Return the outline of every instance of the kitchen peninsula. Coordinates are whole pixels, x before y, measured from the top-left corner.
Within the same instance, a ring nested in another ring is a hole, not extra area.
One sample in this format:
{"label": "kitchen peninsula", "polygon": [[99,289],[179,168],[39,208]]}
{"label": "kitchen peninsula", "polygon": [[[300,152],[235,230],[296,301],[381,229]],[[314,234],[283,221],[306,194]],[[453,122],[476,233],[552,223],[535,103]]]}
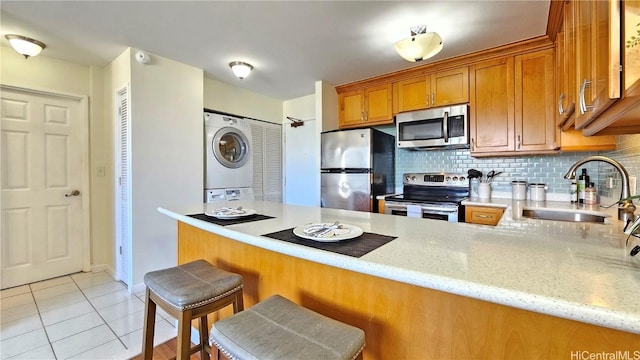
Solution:
{"label": "kitchen peninsula", "polygon": [[[590,352],[640,351],[640,260],[629,256],[621,226],[615,219],[606,224],[583,224],[530,219],[512,220],[510,206],[496,227],[323,208],[297,206],[257,201],[236,201],[158,210],[178,221],[178,262],[183,263],[202,257],[219,267],[242,274],[245,282],[245,307],[250,306],[274,293],[278,293],[308,308],[363,329],[366,335],[365,359],[489,358],[571,358],[571,353]],[[263,235],[317,222],[332,223],[336,221],[361,227],[364,232],[392,236],[397,238],[358,258],[329,252],[270,238]],[[225,205],[242,206],[274,218],[225,226],[217,225],[188,216]]]}

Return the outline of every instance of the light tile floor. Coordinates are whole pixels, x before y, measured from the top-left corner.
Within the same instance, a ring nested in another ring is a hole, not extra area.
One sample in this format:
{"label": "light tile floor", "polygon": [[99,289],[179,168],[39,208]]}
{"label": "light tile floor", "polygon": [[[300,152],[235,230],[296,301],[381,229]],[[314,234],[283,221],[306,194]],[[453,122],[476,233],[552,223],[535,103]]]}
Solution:
{"label": "light tile floor", "polygon": [[[0,291],[0,359],[128,359],[140,353],[142,344],[142,331],[144,320],[144,291],[130,296],[124,284],[114,281],[112,277],[104,272],[79,273]],[[154,341],[156,345],[164,342],[176,336],[175,319],[158,308]]]}

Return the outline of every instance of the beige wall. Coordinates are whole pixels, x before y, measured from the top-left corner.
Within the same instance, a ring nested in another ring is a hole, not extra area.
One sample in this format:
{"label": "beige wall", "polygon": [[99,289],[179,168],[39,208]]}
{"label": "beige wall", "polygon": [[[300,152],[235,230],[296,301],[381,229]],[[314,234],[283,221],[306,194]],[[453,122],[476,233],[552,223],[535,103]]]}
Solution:
{"label": "beige wall", "polygon": [[236,87],[211,79],[204,79],[204,107],[211,110],[219,111],[241,116],[277,123],[281,123],[283,118],[283,102],[263,95]]}
{"label": "beige wall", "polygon": [[318,119],[322,119],[320,131],[326,131],[338,129],[338,96],[334,85],[327,83],[328,82],[317,81],[315,85],[316,107],[316,116]]}

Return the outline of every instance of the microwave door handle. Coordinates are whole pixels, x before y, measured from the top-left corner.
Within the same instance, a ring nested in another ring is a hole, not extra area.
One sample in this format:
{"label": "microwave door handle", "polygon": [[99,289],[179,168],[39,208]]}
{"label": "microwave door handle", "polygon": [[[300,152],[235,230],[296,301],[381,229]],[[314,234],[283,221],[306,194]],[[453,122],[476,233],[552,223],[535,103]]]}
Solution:
{"label": "microwave door handle", "polygon": [[448,132],[448,111],[445,111],[444,113],[443,126],[444,143],[448,142],[449,135]]}

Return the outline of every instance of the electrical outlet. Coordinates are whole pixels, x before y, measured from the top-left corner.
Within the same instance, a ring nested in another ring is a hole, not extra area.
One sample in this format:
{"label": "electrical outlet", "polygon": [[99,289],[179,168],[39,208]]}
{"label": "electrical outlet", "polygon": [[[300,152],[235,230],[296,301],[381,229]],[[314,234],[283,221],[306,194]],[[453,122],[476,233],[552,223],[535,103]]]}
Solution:
{"label": "electrical outlet", "polygon": [[634,176],[630,176],[629,179],[630,194],[631,196],[635,196],[636,195],[637,177]]}
{"label": "electrical outlet", "polygon": [[614,178],[612,176],[608,176],[606,179],[606,187],[609,189],[613,189],[614,187]]}
{"label": "electrical outlet", "polygon": [[97,176],[100,177],[104,177],[105,175],[106,170],[104,166],[98,166],[97,169]]}

